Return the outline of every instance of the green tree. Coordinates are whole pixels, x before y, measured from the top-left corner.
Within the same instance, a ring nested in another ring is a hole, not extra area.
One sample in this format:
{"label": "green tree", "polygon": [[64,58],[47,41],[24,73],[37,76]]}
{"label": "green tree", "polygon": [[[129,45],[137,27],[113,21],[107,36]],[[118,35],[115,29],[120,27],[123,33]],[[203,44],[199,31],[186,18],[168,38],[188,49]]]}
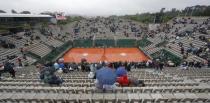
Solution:
{"label": "green tree", "polygon": [[0,10],[0,13],[7,13],[3,10]]}

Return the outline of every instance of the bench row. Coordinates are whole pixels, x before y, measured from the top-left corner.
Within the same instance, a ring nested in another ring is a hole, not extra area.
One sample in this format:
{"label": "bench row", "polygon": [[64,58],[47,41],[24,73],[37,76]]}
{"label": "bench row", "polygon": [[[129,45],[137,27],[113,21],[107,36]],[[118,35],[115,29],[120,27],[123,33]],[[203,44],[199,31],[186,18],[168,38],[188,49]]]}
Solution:
{"label": "bench row", "polygon": [[[163,83],[159,82],[161,83],[145,83],[145,86],[150,87],[157,87],[166,86],[164,87],[171,86],[197,86],[200,84],[198,83],[189,83],[181,82],[183,83],[175,82],[161,82]],[[47,86],[45,83],[39,82],[0,82],[0,86]],[[86,87],[95,86],[95,84],[93,83],[68,83],[64,82],[62,85],[62,86],[66,86],[70,87],[68,86],[75,87]]]}
{"label": "bench row", "polygon": [[[71,93],[75,94],[80,93],[92,93],[97,92],[96,88],[94,87],[44,87],[38,86],[40,87],[28,86],[1,86],[0,88],[0,92],[3,93],[13,92],[16,93],[20,92],[21,93],[41,93],[39,92],[46,93]],[[210,93],[210,87],[208,86],[193,86],[183,87],[179,86],[177,87],[115,87],[117,88],[113,91],[111,92],[124,93],[179,93],[177,92],[183,93],[187,93],[185,92],[192,93]]]}
{"label": "bench row", "polygon": [[[143,81],[147,83],[153,82],[152,83],[167,82],[182,82],[185,80],[177,79],[168,80],[156,79],[138,79]],[[1,80],[0,82],[38,82],[41,80],[39,79],[3,79],[5,80]],[[62,79],[66,82],[68,82],[75,83],[73,82],[80,83],[84,83],[85,81],[85,83],[89,82],[90,83],[96,81],[93,79]]]}
{"label": "bench row", "polygon": [[210,94],[202,93],[150,93],[133,93],[129,94],[125,93],[119,93],[115,94],[111,93],[105,93],[85,94],[79,94],[55,93],[3,93],[5,94],[0,94],[0,102],[6,103],[10,102],[15,103],[13,102],[29,103],[27,102],[38,103],[85,103],[199,103],[209,103],[210,101]]}

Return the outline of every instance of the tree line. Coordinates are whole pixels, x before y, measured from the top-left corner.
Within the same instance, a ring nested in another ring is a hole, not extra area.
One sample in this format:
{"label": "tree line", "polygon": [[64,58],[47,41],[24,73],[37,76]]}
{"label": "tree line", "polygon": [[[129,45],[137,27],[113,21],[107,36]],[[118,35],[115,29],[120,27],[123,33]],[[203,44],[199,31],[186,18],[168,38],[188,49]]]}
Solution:
{"label": "tree line", "polygon": [[[179,9],[174,8],[169,11],[162,12],[150,13],[149,12],[140,14],[133,15],[129,15],[121,16],[124,18],[137,21],[145,23],[163,23],[168,21],[175,17],[180,16],[184,17],[184,16],[188,17],[186,16],[210,16],[210,6],[206,6],[196,5],[197,6],[186,7],[186,8],[182,10],[177,10]],[[161,11],[163,9],[162,7]],[[158,19],[160,20],[157,20]]]}

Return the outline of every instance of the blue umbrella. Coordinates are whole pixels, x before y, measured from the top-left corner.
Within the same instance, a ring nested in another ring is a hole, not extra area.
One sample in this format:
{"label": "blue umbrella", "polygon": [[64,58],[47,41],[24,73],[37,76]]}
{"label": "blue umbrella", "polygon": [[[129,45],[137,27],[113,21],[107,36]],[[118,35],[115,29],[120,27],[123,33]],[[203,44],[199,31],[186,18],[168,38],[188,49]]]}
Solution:
{"label": "blue umbrella", "polygon": [[117,78],[115,73],[113,72],[115,71],[111,71],[113,70],[107,67],[102,67],[102,68],[96,71],[96,79],[100,82],[98,83],[102,86],[103,85],[113,85],[116,81]]}
{"label": "blue umbrella", "polygon": [[127,69],[126,71],[125,67],[119,67],[118,69],[117,67],[116,74],[118,77],[125,75],[127,75]]}

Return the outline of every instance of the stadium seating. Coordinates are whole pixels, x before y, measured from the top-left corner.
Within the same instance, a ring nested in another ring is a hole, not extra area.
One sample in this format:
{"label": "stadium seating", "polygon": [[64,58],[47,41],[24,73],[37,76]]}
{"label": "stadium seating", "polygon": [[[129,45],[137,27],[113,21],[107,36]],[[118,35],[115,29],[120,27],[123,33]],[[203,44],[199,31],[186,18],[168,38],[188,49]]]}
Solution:
{"label": "stadium seating", "polygon": [[[66,81],[60,86],[49,85],[40,81],[38,71],[34,66],[30,65],[27,67],[17,68],[16,73],[16,78],[11,79],[9,74],[7,73],[2,74],[2,78],[0,81],[0,102],[3,103],[76,103],[210,103],[210,69],[204,66],[202,68],[192,67],[188,67],[186,70],[178,66],[176,67],[164,67],[163,71],[159,73],[151,68],[135,69],[132,67],[131,72],[127,73],[129,77],[134,77],[145,82],[145,87],[140,87],[136,86],[132,87],[121,87],[118,83],[115,90],[103,93],[95,88],[95,79],[88,79],[88,72],[75,71],[65,74],[57,74]],[[132,21],[116,18],[116,20],[111,18],[87,19],[60,27],[56,25],[50,25],[46,27],[46,31],[52,32],[52,36],[47,35],[36,30],[32,32],[31,36],[27,36],[23,33],[18,33],[14,36],[9,35],[0,37],[0,40],[5,40],[16,45],[16,48],[12,49],[7,49],[0,47],[0,64],[8,60],[8,56],[17,56],[11,59],[11,61],[16,63],[18,57],[22,58],[23,54],[19,51],[22,47],[27,51],[41,58],[52,53],[53,48],[60,48],[64,49],[68,47],[61,47],[67,43],[70,39],[73,43],[72,47],[88,47],[97,46],[94,44],[99,44],[98,46],[114,46],[127,47],[140,46],[146,54],[154,58],[161,58],[158,54],[163,53],[167,59],[174,60],[175,63],[180,64],[184,55],[185,54],[181,54],[181,48],[178,44],[182,43],[186,53],[189,48],[191,43],[197,48],[206,48],[206,41],[199,40],[199,36],[204,36],[209,39],[209,34],[202,34],[197,29],[201,26],[208,27],[202,23],[209,18],[200,17],[196,18],[192,17],[191,19],[197,23],[192,24],[189,19],[184,25],[181,21],[187,18],[178,17],[176,21],[172,20],[167,23],[169,26],[169,31],[167,32],[164,30],[154,33],[154,37],[143,38],[143,34],[147,35],[151,34],[150,31],[145,32],[141,24]],[[189,53],[186,61],[192,61],[205,62],[207,58],[203,58],[199,55],[193,53]],[[23,60],[23,63],[27,63],[31,64],[40,60],[27,55],[27,60]],[[78,33],[74,33],[76,28],[80,28]],[[140,45],[142,43],[142,37],[147,43]],[[193,33],[186,34],[187,31],[193,31]],[[36,35],[40,37],[40,39],[35,39]],[[116,28],[114,30],[110,29],[110,27]],[[182,34],[185,36],[176,36]],[[108,26],[108,22],[112,22]],[[165,35],[168,39],[164,39]],[[113,26],[118,24],[118,27]],[[162,42],[167,41],[166,44]]]}
{"label": "stadium seating", "polygon": [[[62,75],[65,81],[66,82],[59,87],[53,87],[46,84],[40,82],[40,81],[37,77],[36,69],[33,67],[29,67],[25,68],[19,69],[17,78],[13,79],[5,79],[0,81],[0,98],[1,102],[81,102],[96,103],[110,102],[129,103],[140,102],[144,103],[151,102],[160,103],[158,102],[165,103],[172,102],[185,103],[202,102],[206,103],[210,100],[209,96],[210,88],[208,84],[204,84],[201,82],[192,81],[191,79],[196,79],[192,77],[198,78],[198,75],[202,75],[208,77],[208,73],[210,73],[208,69],[190,69],[185,71],[174,68],[168,68],[164,69],[163,73],[171,74],[167,76],[164,74],[157,74],[149,70],[151,69],[133,70],[128,74],[131,76],[138,76],[138,79],[145,81],[146,87],[117,87],[116,90],[108,93],[101,93],[96,90],[94,86],[94,80],[87,78],[88,73],[80,72],[74,72]],[[6,77],[9,75],[5,74],[2,76]],[[188,78],[184,78],[186,75]]]}
{"label": "stadium seating", "polygon": [[29,48],[28,47],[28,51],[29,51],[41,57],[43,57],[51,52],[51,48],[44,44],[40,43],[39,43],[37,44],[36,44],[32,46]]}

